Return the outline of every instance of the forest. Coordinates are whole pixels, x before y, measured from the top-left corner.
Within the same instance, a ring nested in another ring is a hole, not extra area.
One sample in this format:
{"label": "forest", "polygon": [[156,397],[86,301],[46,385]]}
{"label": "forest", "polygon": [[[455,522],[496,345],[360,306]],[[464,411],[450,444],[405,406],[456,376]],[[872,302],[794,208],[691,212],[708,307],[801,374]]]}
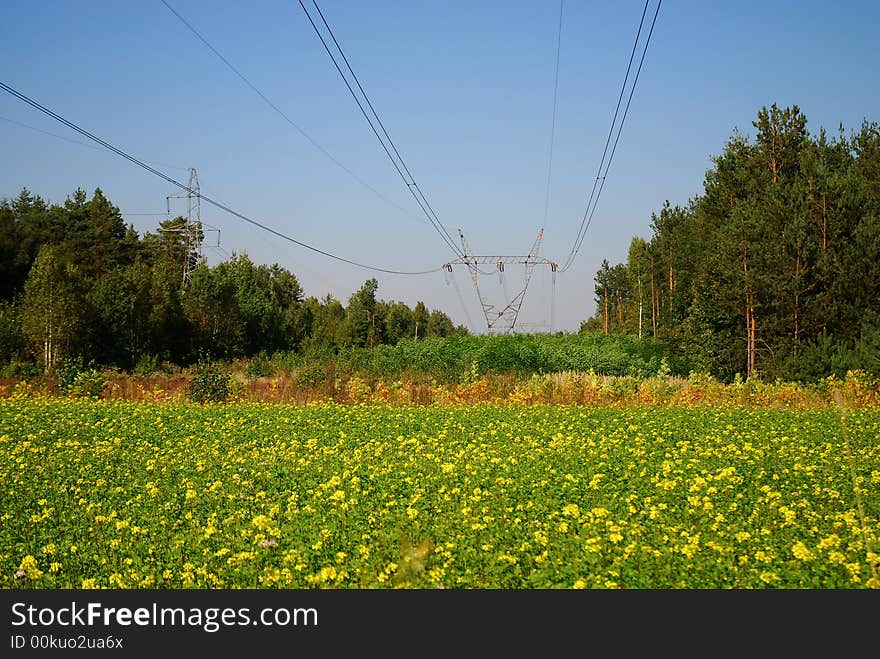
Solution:
{"label": "forest", "polygon": [[[183,217],[166,220],[153,232],[139,236],[132,226],[125,224],[118,208],[97,188],[90,199],[84,189],[77,189],[61,204],[50,204],[25,188],[13,199],[0,202],[0,360],[9,376],[51,371],[60,363],[72,360],[125,369],[151,370],[164,362],[185,366],[201,359],[229,359],[282,352],[331,353],[343,348],[393,344],[404,337],[419,339],[467,333],[464,327],[454,327],[448,316],[419,302],[412,309],[404,303],[377,299],[378,281],[369,278],[345,303],[330,296],[306,297],[295,275],[281,266],[254,264],[245,252],[211,267],[198,257]],[[185,258],[190,269],[188,278],[183,278]]]}
{"label": "forest", "polygon": [[[201,361],[288,355],[358,364],[368,372],[418,363],[449,378],[480,366],[481,372],[511,370],[521,374],[589,368],[609,375],[654,373],[663,361],[673,374],[706,373],[728,383],[740,379],[811,381],[856,370],[880,372],[880,125],[865,120],[857,131],[811,134],[800,108],[769,106],[757,112],[754,139],[735,130],[705,175],[703,190],[683,206],[666,203],[650,218],[651,238],[632,237],[625,263],[612,264],[605,258],[594,280],[596,313],[581,324],[580,337],[556,335],[504,342],[500,337],[470,337],[441,310],[379,299],[377,279],[368,279],[345,303],[330,296],[306,296],[294,273],[280,266],[256,264],[243,252],[211,267],[200,258],[183,217],[166,220],[140,236],[102,191],[77,189],[61,204],[51,204],[25,188],[0,205],[0,376],[16,377],[48,373],[70,360],[129,371],[151,372],[163,364],[186,366]],[[582,335],[618,337],[627,341],[598,342]],[[430,338],[423,349],[409,348]]]}
{"label": "forest", "polygon": [[702,191],[683,206],[666,203],[651,217],[651,238],[632,237],[625,263],[603,262],[595,277],[596,314],[581,325],[584,330],[654,336],[688,359],[693,369],[728,381],[735,377],[808,381],[853,369],[880,372],[880,125],[867,121],[848,135],[841,125],[836,135],[808,132],[806,117],[797,106],[779,108],[775,104],[756,113],[754,140],[735,130],[705,176]]}

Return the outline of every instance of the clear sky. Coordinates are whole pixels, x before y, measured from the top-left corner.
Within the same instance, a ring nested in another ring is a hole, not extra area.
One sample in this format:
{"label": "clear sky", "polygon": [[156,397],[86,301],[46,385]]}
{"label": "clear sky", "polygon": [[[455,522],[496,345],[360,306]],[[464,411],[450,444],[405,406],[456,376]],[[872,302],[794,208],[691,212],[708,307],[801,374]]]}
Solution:
{"label": "clear sky", "polygon": [[[185,183],[189,166],[197,169],[202,192],[251,218],[316,247],[354,261],[395,270],[435,269],[454,256],[413,200],[353,100],[296,0],[241,2],[167,1],[269,100],[346,169],[326,156],[242,81],[160,1],[4,0],[0,12],[0,80],[96,135]],[[441,222],[455,237],[460,227],[476,254],[526,254],[542,224],[546,227],[540,255],[564,263],[585,213],[645,2],[564,1],[549,209],[544,222],[559,14],[559,1],[487,1],[320,0],[320,6],[391,137]],[[880,2],[845,0],[833,2],[750,0],[731,2],[665,0],[661,8],[604,190],[574,264],[556,279],[554,330],[574,331],[595,310],[593,277],[602,259],[623,261],[633,235],[650,238],[650,219],[666,200],[680,205],[701,192],[704,174],[735,128],[754,136],[752,122],[761,106],[798,104],[812,132],[857,129],[863,120],[880,121]],[[155,229],[165,211],[167,195],[180,190],[111,152],[82,144],[89,141],[0,89],[0,197],[14,197],[23,188],[59,204],[76,188],[101,188],[139,232]],[[255,262],[278,263],[295,273],[309,296],[331,294],[344,301],[372,275],[379,279],[378,297],[442,309],[456,322],[484,329],[480,308],[464,267],[453,271],[467,312],[442,272],[419,276],[386,275],[335,261],[278,238],[203,202],[202,221],[220,228],[221,249],[247,253]],[[527,323],[550,323],[552,286],[548,269],[537,269],[520,317]],[[497,274],[480,279],[489,301],[499,303],[504,293]],[[506,269],[507,287],[513,291],[523,271]],[[219,250],[205,249],[211,264],[224,257]],[[171,200],[174,214],[185,211],[183,200]],[[653,16],[657,0],[650,0],[646,22]]]}

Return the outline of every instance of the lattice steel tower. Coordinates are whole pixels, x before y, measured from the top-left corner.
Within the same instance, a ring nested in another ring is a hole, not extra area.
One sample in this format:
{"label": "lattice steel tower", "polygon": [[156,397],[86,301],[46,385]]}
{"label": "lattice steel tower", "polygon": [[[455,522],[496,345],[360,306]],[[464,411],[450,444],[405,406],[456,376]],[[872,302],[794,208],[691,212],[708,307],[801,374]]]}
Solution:
{"label": "lattice steel tower", "polygon": [[[462,264],[467,266],[486,320],[488,333],[492,334],[500,330],[508,333],[514,330],[534,269],[539,265],[546,265],[550,267],[552,275],[552,283],[555,291],[557,264],[551,260],[538,256],[543,234],[543,227],[539,232],[528,254],[523,256],[473,255],[461,229],[459,233],[464,255],[443,265],[446,270],[452,272],[454,264]],[[497,267],[504,289],[505,299],[503,305],[497,305],[490,303],[480,290],[479,275],[484,273],[478,267],[482,264],[491,264]],[[504,274],[506,264],[520,264],[524,266],[524,278],[522,286],[511,297],[507,289]]]}
{"label": "lattice steel tower", "polygon": [[185,288],[189,282],[193,269],[206,261],[203,252],[204,236],[205,230],[217,232],[217,243],[219,247],[219,228],[202,224],[200,209],[200,190],[198,176],[195,168],[189,167],[189,174],[188,185],[185,192],[170,194],[166,196],[166,214],[171,220],[171,198],[187,198],[187,209],[183,225],[179,227],[159,229],[166,233],[176,233],[182,235],[184,244],[181,285]]}

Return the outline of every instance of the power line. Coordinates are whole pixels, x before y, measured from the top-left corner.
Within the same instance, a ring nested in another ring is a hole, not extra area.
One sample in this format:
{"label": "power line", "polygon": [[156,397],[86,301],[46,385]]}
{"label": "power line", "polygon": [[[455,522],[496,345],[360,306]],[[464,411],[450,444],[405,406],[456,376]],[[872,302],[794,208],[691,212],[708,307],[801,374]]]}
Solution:
{"label": "power line", "polygon": [[455,277],[454,271],[452,269],[448,269],[443,273],[447,284],[451,283],[455,290],[456,295],[466,319],[466,326],[470,331],[474,331],[475,327],[466,306],[459,286]]}
{"label": "power line", "polygon": [[556,120],[560,55],[563,11],[564,0],[560,0],[558,31],[553,96],[553,108],[551,125],[550,140],[548,163],[548,169],[546,185],[543,226],[546,227],[550,200],[550,190],[551,182]]}
{"label": "power line", "polygon": [[224,248],[219,245],[208,245],[209,249],[215,250],[222,255],[226,257],[227,260],[231,259],[232,255]]}
{"label": "power line", "polygon": [[[565,272],[570,268],[581,247],[587,231],[598,204],[613,157],[638,79],[662,1],[658,1],[649,33],[645,42],[640,61],[623,115],[619,124],[613,147],[606,165],[605,159],[614,129],[623,96],[642,29],[649,2],[646,0],[636,37],[609,132],[596,178],[594,182],[585,212],[574,244],[561,270]],[[606,166],[602,173],[603,164]]]}
{"label": "power line", "polygon": [[[3,82],[0,82],[0,87],[7,92],[100,145],[186,192],[195,193],[191,188],[96,136],[61,116]],[[390,274],[409,275],[420,275],[438,272],[441,268],[424,271],[400,271],[367,265],[341,257],[303,242],[250,218],[243,214],[203,194],[199,194],[200,199],[246,222],[264,230],[282,239],[293,243],[314,252],[335,260],[366,269]]]}
{"label": "power line", "polygon": [[598,169],[596,178],[593,183],[586,209],[571,250],[562,268],[563,272],[567,270],[574,258],[582,235],[586,231],[587,217],[592,206],[607,152],[614,129],[629,76],[650,0],[646,0],[631,54],[628,64],[607,138]]}
{"label": "power line", "polygon": [[240,79],[272,109],[283,119],[319,151],[338,167],[345,172],[361,185],[370,191],[387,204],[398,209],[409,216],[411,212],[388,198],[360,177],[353,171],[336,158],[301,127],[296,123],[258,88],[216,48],[188,21],[165,0],[161,0],[164,5],[210,50]]}
{"label": "power line", "polygon": [[[341,47],[326,19],[316,1],[313,0],[313,4],[318,12],[324,25],[327,29],[337,49],[343,58],[348,69],[382,130],[382,131],[404,169],[412,182],[412,186],[417,190],[422,200],[431,212],[431,214],[447,238],[454,243],[452,237],[442,224],[417,184],[413,176],[392,140],[380,118],[352,68],[349,61]],[[456,246],[454,251],[458,251]]]}
{"label": "power line", "polygon": [[[374,134],[406,186],[411,195],[444,241],[458,257],[463,255],[448,232],[442,224],[420,188],[390,137],[358,79],[333,32],[316,2],[312,1],[323,23],[337,48],[363,97],[369,107],[388,143],[383,139],[360,99],[355,92],[323,35],[302,0],[298,1],[318,37]],[[392,155],[392,149],[397,158]]]}
{"label": "power line", "polygon": [[[45,130],[5,117],[0,116],[0,120],[19,126],[44,135],[49,136],[74,144],[99,151],[105,151],[102,147],[77,140]],[[186,169],[181,167],[164,163],[158,163],[153,160],[153,164],[182,171]]]}
{"label": "power line", "polygon": [[[617,132],[612,149],[606,165],[605,159],[614,129],[629,76],[650,0],[646,0],[645,5],[617,104],[612,122],[600,162],[598,171],[578,233],[572,248],[561,271],[565,272],[572,264],[574,259],[579,251],[597,206],[620,136],[630,105],[660,8],[663,0],[658,0],[649,32],[645,42],[637,70],[621,120],[618,126]],[[604,174],[602,170],[605,164]]]}
{"label": "power line", "polygon": [[5,117],[0,116],[0,119],[9,123],[49,136],[74,144],[86,147],[92,149],[102,151],[103,149],[98,146],[70,138],[48,131],[43,130],[33,126]]}

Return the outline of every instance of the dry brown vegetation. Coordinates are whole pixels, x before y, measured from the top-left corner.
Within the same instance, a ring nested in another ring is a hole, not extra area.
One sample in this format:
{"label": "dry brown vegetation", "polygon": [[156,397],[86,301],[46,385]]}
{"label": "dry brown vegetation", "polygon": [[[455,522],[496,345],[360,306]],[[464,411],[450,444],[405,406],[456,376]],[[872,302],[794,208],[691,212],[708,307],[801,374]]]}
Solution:
{"label": "dry brown vegetation", "polygon": [[[844,398],[854,407],[880,407],[880,380],[862,371],[851,371],[842,379],[831,376],[813,384],[785,382],[739,381],[726,384],[708,375],[693,373],[688,378],[607,376],[572,371],[523,377],[511,373],[496,375],[491,373],[458,383],[440,383],[416,374],[406,374],[393,380],[336,373],[331,369],[321,379],[305,382],[296,371],[261,377],[248,377],[241,371],[230,372],[229,400],[275,403],[302,404],[331,400],[342,404],[375,403],[426,405],[430,404],[451,405],[486,403],[524,405],[622,406],[627,405],[665,406],[692,405],[779,408],[820,408],[834,405],[835,398]],[[103,373],[104,381],[100,398],[140,401],[185,401],[191,376],[183,371],[170,374],[134,375],[109,371]],[[10,379],[0,380],[0,397],[29,392],[65,396],[52,377],[43,377],[21,382]]]}

